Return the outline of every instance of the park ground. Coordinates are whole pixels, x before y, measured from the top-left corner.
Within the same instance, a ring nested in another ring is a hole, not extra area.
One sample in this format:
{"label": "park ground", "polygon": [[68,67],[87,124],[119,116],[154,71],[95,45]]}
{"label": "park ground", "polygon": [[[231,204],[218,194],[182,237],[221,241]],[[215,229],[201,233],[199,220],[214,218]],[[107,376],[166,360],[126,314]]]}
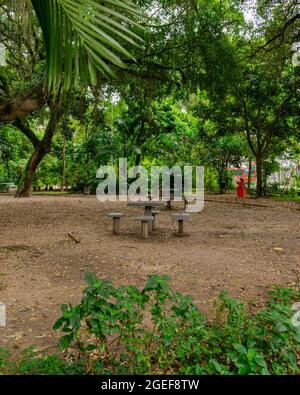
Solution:
{"label": "park ground", "polygon": [[[134,284],[140,287],[151,273],[168,274],[171,278],[171,284],[177,290],[192,296],[199,308],[209,314],[213,306],[213,302],[221,290],[227,290],[231,296],[246,300],[254,300],[253,309],[264,303],[268,291],[274,283],[288,286],[299,284],[300,272],[300,202],[276,201],[269,199],[247,199],[245,206],[236,203],[233,195],[207,195],[203,212],[193,214],[192,222],[186,225],[187,237],[175,237],[176,227],[170,218],[170,211],[163,209],[158,218],[158,229],[146,240],[141,240],[139,225],[132,218],[142,213],[140,208],[127,207],[125,203],[99,203],[95,196],[36,196],[26,199],[16,199],[12,196],[0,195],[0,302],[5,303],[7,311],[7,326],[0,328],[0,345],[19,352],[32,344],[39,350],[55,347],[59,334],[52,330],[53,324],[60,314],[60,305],[64,303],[79,303],[84,286],[84,272],[92,271],[100,278],[110,279],[116,284]],[[125,212],[121,223],[122,233],[118,236],[112,236],[110,219],[104,215],[113,211]],[[180,209],[183,205],[177,202],[174,207]]]}

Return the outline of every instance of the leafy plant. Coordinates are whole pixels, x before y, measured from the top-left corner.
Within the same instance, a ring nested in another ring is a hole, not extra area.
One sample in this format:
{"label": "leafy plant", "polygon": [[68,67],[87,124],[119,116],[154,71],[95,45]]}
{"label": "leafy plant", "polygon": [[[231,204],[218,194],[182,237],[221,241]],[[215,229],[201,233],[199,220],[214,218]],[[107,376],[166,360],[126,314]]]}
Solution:
{"label": "leafy plant", "polygon": [[54,325],[54,329],[61,329],[64,333],[58,345],[62,350],[74,345],[79,351],[80,358],[86,361],[87,372],[99,371],[109,373],[135,373],[140,374],[153,373],[206,374],[288,374],[299,373],[297,361],[300,345],[300,335],[291,324],[291,306],[293,300],[299,299],[299,292],[290,289],[276,288],[270,293],[270,299],[265,308],[254,315],[246,304],[230,297],[223,291],[216,304],[216,314],[210,322],[199,310],[189,297],[174,291],[170,288],[168,276],[150,275],[142,291],[132,285],[116,288],[110,281],[97,279],[92,273],[86,273],[86,280],[88,284],[80,304],[76,306],[62,305],[62,315]]}
{"label": "leafy plant", "polygon": [[31,348],[25,351],[18,360],[12,359],[6,350],[0,348],[0,374],[177,374],[266,375],[299,374],[300,332],[292,324],[292,305],[300,296],[299,290],[275,286],[271,291],[266,305],[255,313],[251,312],[250,305],[229,297],[226,292],[222,292],[216,301],[215,312],[209,320],[203,315],[189,297],[171,289],[168,276],[151,275],[141,290],[132,285],[116,287],[109,281],[97,279],[92,273],[86,273],[86,279],[88,286],[84,291],[81,303],[76,306],[62,305],[62,314],[53,327],[64,332],[59,342],[60,355],[40,355]]}
{"label": "leafy plant", "polygon": [[84,81],[97,85],[97,70],[106,76],[113,74],[110,64],[126,69],[126,65],[119,56],[121,55],[131,59],[134,57],[121,45],[120,40],[128,44],[136,45],[142,41],[140,37],[126,27],[126,24],[137,25],[133,18],[140,14],[136,6],[129,0],[104,1],[100,3],[90,0],[79,1],[67,0],[55,0],[47,2],[31,0],[36,13],[42,30],[46,52],[46,77],[48,89],[57,89],[60,85],[64,76],[64,88],[67,90],[71,88],[73,82],[79,80],[79,76]]}

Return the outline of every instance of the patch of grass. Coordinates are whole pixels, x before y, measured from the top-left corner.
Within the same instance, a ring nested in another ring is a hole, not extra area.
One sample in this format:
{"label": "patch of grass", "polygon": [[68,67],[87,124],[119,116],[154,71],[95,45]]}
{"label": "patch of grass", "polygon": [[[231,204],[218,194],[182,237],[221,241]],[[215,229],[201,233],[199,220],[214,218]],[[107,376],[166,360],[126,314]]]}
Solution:
{"label": "patch of grass", "polygon": [[84,365],[83,361],[77,360],[67,362],[58,354],[42,356],[39,354],[34,352],[32,346],[22,353],[18,360],[13,360],[7,350],[0,348],[0,374],[5,375],[5,374],[32,375],[72,375],[76,374],[81,375],[85,374]]}
{"label": "patch of grass", "polygon": [[300,202],[300,196],[295,196],[283,195],[281,196],[277,196],[273,197],[274,200],[285,201],[293,201]]}

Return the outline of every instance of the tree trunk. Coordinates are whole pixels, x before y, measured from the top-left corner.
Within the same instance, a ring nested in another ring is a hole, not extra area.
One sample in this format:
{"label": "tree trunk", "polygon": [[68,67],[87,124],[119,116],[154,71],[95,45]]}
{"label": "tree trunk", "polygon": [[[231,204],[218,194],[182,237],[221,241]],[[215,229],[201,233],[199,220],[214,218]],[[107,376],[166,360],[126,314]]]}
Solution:
{"label": "tree trunk", "polygon": [[218,178],[219,190],[219,194],[223,194],[226,193],[226,188],[225,173],[223,169],[220,171],[219,169],[218,174]]}
{"label": "tree trunk", "polygon": [[66,136],[64,136],[62,152],[62,177],[61,188],[61,192],[63,192],[65,188],[65,179],[66,161]]}
{"label": "tree trunk", "polygon": [[248,184],[247,186],[249,192],[251,189],[251,184],[252,168],[252,161],[250,157],[249,161],[248,174]]}
{"label": "tree trunk", "polygon": [[83,192],[85,196],[86,195],[90,195],[91,191],[91,187],[89,185],[85,185],[84,188]]}
{"label": "tree trunk", "polygon": [[51,149],[52,139],[56,129],[60,116],[61,116],[60,105],[61,104],[59,100],[53,101],[50,105],[50,117],[42,140],[40,141],[36,138],[33,132],[29,133],[29,126],[21,122],[18,125],[19,129],[29,138],[32,143],[34,147],[34,151],[27,164],[25,170],[24,176],[17,190],[16,197],[26,197],[30,196],[32,180],[36,170],[42,160]]}
{"label": "tree trunk", "polygon": [[139,166],[140,165],[141,157],[141,153],[137,153],[135,160],[135,166]]}
{"label": "tree trunk", "polygon": [[16,197],[28,197],[30,196],[32,181],[34,174],[40,163],[46,154],[46,152],[39,147],[37,147],[34,151],[26,166],[24,176],[20,184],[16,193]]}
{"label": "tree trunk", "polygon": [[256,193],[257,197],[262,197],[263,195],[263,191],[262,172],[262,153],[257,151],[256,156],[256,168],[257,178],[256,189]]}

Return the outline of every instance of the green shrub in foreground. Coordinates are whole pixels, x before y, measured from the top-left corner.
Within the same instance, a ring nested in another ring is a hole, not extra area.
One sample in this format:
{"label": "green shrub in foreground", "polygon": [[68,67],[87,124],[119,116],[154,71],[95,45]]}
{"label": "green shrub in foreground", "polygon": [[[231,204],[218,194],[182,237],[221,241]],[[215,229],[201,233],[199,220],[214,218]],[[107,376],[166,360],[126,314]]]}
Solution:
{"label": "green shrub in foreground", "polygon": [[171,290],[168,276],[151,275],[142,290],[130,285],[116,288],[111,282],[97,279],[92,273],[86,273],[86,279],[88,286],[84,291],[82,301],[78,306],[62,305],[62,314],[53,327],[64,332],[59,342],[59,346],[69,362],[58,356],[37,357],[31,353],[12,366],[8,366],[8,356],[0,356],[0,370],[4,373],[14,370],[21,374],[299,374],[300,344],[300,334],[291,322],[292,312],[291,307],[294,302],[300,300],[300,294],[298,290],[276,287],[270,293],[270,299],[263,308],[255,314],[251,312],[249,305],[229,297],[225,292],[221,293],[216,303],[216,312],[210,321],[203,315],[189,297]]}

